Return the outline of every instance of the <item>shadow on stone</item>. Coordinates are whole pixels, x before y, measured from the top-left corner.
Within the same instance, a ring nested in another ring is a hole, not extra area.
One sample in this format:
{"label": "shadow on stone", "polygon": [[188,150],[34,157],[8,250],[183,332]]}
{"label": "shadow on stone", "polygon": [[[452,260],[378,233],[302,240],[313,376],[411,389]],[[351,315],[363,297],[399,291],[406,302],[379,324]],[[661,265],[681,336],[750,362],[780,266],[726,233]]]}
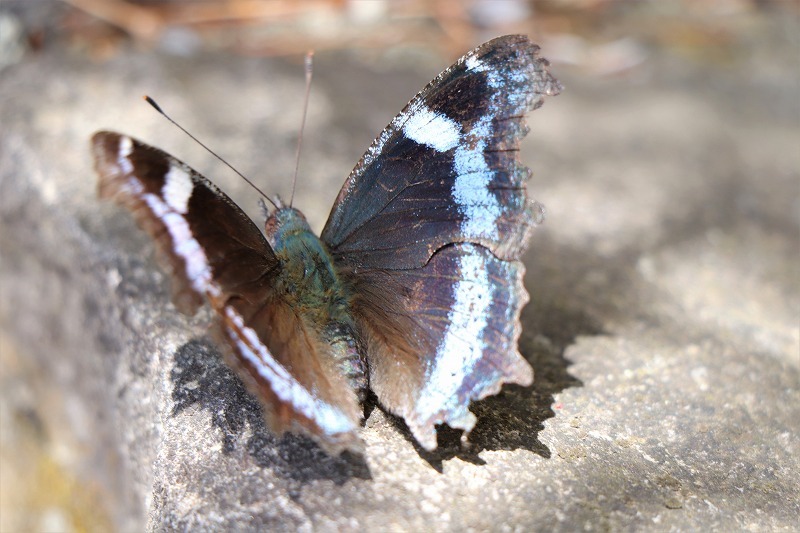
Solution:
{"label": "shadow on stone", "polygon": [[229,454],[234,451],[242,433],[249,427],[252,433],[246,443],[246,450],[259,466],[270,469],[278,476],[302,483],[317,479],[329,479],[340,485],[352,478],[370,479],[371,475],[363,457],[345,453],[337,457],[330,457],[309,438],[289,434],[279,437],[272,434],[265,424],[261,407],[256,399],[248,393],[239,379],[224,363],[218,351],[212,342],[206,339],[195,339],[181,346],[175,354],[175,364],[171,377],[173,388],[172,396],[174,403],[173,416],[195,403],[211,414],[213,427],[222,433],[223,453]]}
{"label": "shadow on stone", "polygon": [[597,335],[602,330],[587,317],[579,312],[551,309],[540,309],[535,313],[540,318],[532,317],[530,312],[524,312],[522,319],[525,331],[537,332],[536,338],[524,332],[519,345],[522,354],[533,366],[535,373],[535,383],[528,388],[507,384],[499,394],[471,404],[471,411],[477,416],[478,421],[466,444],[462,442],[462,431],[445,426],[438,426],[438,448],[432,453],[420,447],[413,437],[402,419],[386,414],[392,422],[414,446],[420,456],[439,472],[443,471],[443,462],[456,457],[467,462],[480,465],[487,464],[479,455],[483,450],[527,450],[545,458],[552,456],[550,450],[538,440],[538,434],[544,427],[544,421],[554,416],[553,406],[555,394],[569,387],[582,386],[581,381],[570,375],[567,370],[570,363],[562,354],[578,335]]}

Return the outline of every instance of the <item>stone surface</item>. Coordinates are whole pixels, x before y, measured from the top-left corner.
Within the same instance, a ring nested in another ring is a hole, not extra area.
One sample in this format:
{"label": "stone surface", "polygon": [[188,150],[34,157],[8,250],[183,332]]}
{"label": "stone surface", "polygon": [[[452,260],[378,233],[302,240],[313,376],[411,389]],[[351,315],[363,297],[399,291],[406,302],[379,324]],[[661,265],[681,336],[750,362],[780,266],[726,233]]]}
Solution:
{"label": "stone surface", "polygon": [[[440,431],[440,450],[429,455],[415,445],[402,423],[373,408],[363,429],[367,455],[330,458],[302,437],[272,437],[261,422],[258,406],[221,362],[206,335],[207,313],[187,320],[169,304],[169,283],[154,265],[151,245],[124,212],[96,200],[87,139],[96,128],[115,128],[160,146],[210,176],[255,217],[260,217],[254,195],[245,185],[140,101],[149,93],[174,117],[269,192],[289,193],[304,81],[300,64],[206,55],[187,59],[131,51],[103,64],[54,49],[0,72],[0,288],[3,529],[217,530],[221,529],[588,530],[793,530],[800,514],[800,328],[800,119],[796,47],[767,26],[757,30],[773,38],[736,54],[735,60],[721,67],[665,53],[652,55],[637,76],[600,79],[554,67],[567,89],[532,115],[522,158],[535,170],[529,189],[549,210],[526,259],[532,303],[525,309],[521,349],[537,371],[533,388],[507,387],[502,394],[473,406],[480,419],[469,450],[459,450],[456,431]],[[380,71],[354,56],[318,54],[296,203],[319,229],[343,180],[368,143],[411,96],[449,61],[439,58],[412,68],[383,64]]]}

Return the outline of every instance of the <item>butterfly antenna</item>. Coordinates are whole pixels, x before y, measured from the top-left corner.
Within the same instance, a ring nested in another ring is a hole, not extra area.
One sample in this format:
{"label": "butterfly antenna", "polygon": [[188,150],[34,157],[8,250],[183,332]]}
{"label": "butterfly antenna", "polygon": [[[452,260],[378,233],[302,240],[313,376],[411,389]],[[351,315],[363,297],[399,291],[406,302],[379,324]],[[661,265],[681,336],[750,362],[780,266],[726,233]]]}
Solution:
{"label": "butterfly antenna", "polygon": [[313,71],[313,51],[309,51],[306,55],[304,64],[305,68],[305,78],[306,84],[302,120],[298,139],[296,155],[296,163],[292,186],[292,190],[289,205],[290,208],[293,204],[293,200],[295,193],[300,161],[300,156],[309,100],[312,75]]}
{"label": "butterfly antenna", "polygon": [[275,202],[271,199],[250,180],[225,160],[208,147],[163,111],[159,105],[149,96],[144,96],[144,100],[148,103],[171,123],[177,127],[211,154],[233,171],[239,176],[265,199],[277,209],[278,207]]}

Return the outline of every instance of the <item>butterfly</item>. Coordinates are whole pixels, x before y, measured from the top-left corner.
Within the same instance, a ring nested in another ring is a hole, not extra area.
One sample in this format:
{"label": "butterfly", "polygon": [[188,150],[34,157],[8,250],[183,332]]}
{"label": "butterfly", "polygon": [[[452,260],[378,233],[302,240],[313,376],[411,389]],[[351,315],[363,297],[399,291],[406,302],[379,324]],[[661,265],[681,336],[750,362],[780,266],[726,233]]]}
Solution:
{"label": "butterfly", "polygon": [[364,453],[359,431],[363,415],[360,404],[371,389],[384,409],[404,419],[417,442],[428,451],[437,448],[436,424],[446,424],[468,435],[477,422],[469,403],[499,392],[504,383],[531,385],[534,371],[518,350],[521,308],[530,300],[522,282],[524,268],[520,260],[540,216],[540,206],[529,198],[525,187],[531,171],[518,160],[519,141],[527,132],[524,115],[542,104],[544,97],[558,94],[561,87],[527,36],[509,35],[479,45],[435,78],[398,114],[369,147],[343,185],[320,237],[314,234],[300,211],[276,199],[262,232],[232,200],[200,174],[164,152],[120,133],[100,131],[91,138],[100,197],[113,199],[130,211],[140,227],[153,237],[161,264],[172,274],[173,301],[179,311],[192,315],[204,303],[215,311],[212,332],[225,359],[262,404],[268,425],[277,435],[286,431],[308,435],[332,456],[345,450]]}

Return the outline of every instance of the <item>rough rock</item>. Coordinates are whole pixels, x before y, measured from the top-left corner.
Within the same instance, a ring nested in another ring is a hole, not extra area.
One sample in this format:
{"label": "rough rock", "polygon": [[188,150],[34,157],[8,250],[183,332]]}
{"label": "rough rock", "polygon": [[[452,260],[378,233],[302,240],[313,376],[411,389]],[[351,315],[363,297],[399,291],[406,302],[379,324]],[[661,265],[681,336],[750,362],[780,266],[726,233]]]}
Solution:
{"label": "rough rock", "polygon": [[[532,114],[522,157],[535,171],[529,189],[549,210],[526,259],[530,303],[523,315],[522,351],[536,369],[532,388],[507,387],[502,394],[473,406],[480,419],[468,449],[459,449],[457,431],[441,430],[439,452],[426,453],[414,444],[403,424],[374,408],[363,427],[367,456],[330,458],[303,437],[274,437],[263,427],[258,406],[222,362],[206,335],[207,314],[185,319],[169,303],[169,283],[154,265],[151,244],[123,211],[97,201],[87,139],[98,128],[115,128],[156,144],[212,177],[255,217],[260,217],[253,194],[245,185],[141,102],[141,94],[151,94],[173,116],[268,191],[288,193],[302,102],[302,67],[277,60],[211,56],[179,58],[133,51],[99,64],[67,51],[49,50],[0,74],[0,218],[3,508],[27,511],[4,514],[2,530],[82,525],[123,530],[529,530],[534,529],[795,530],[800,512],[800,328],[800,179],[800,122],[792,44],[778,40],[743,53],[733,65],[715,66],[672,55],[653,55],[646,76],[599,79],[555,67],[567,90]],[[319,229],[345,176],[376,133],[447,60],[377,71],[354,56],[318,54],[296,203]]]}

